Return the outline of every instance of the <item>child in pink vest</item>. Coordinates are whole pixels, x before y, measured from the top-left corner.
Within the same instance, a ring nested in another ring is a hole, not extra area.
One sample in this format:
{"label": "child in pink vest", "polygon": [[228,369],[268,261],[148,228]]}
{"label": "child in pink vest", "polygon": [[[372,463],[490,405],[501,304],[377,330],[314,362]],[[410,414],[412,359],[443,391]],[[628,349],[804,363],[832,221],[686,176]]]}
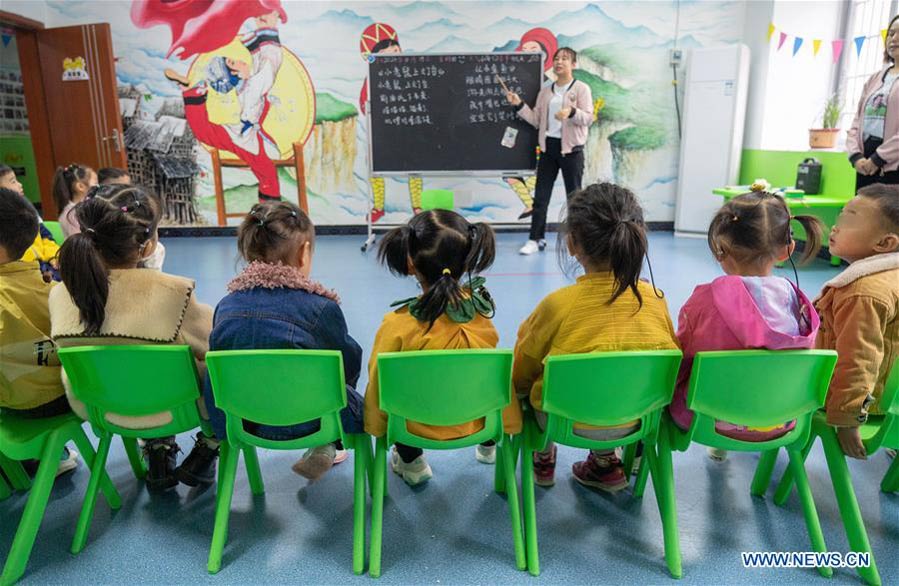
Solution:
{"label": "child in pink vest", "polygon": [[[772,274],[775,264],[790,259],[795,247],[789,223],[794,219],[803,226],[808,236],[802,261],[813,259],[820,247],[823,232],[821,222],[813,216],[791,216],[782,197],[761,191],[743,194],[726,203],[713,218],[708,233],[708,246],[726,274],[707,284],[698,286],[680,311],[677,335],[683,351],[683,359],[673,400],[669,408],[672,419],[681,429],[689,429],[694,414],[685,406],[693,358],[696,352],[750,349],[807,349],[813,347],[819,324],[818,316],[809,300],[796,285],[785,278]],[[749,441],[762,441],[777,437],[792,427],[793,423],[766,429],[748,428],[720,421],[715,426],[722,435]],[[724,460],[726,451],[710,449],[712,459]]]}

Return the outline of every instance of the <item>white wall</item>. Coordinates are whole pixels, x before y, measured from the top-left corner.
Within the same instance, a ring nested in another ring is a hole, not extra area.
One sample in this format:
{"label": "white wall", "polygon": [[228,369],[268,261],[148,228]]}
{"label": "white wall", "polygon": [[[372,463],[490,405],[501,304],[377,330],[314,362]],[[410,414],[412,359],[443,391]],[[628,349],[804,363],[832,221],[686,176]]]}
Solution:
{"label": "white wall", "polygon": [[2,5],[3,10],[38,21],[46,25],[47,8],[45,0],[3,0]]}
{"label": "white wall", "polygon": [[[762,0],[746,3],[744,41],[752,50],[749,102],[744,139],[744,148],[775,150],[806,150],[808,146],[808,128],[819,126],[824,103],[830,94],[836,66],[833,62],[830,41],[838,37],[845,4],[839,0],[816,0],[799,2],[788,0]],[[803,37],[804,43],[796,57],[792,56],[794,35]],[[812,41],[815,37],[823,40],[818,56],[812,57]],[[766,39],[768,25],[772,21],[778,29],[769,43]],[[776,48],[781,29],[790,35],[781,49]],[[849,42],[843,52],[855,50]]]}

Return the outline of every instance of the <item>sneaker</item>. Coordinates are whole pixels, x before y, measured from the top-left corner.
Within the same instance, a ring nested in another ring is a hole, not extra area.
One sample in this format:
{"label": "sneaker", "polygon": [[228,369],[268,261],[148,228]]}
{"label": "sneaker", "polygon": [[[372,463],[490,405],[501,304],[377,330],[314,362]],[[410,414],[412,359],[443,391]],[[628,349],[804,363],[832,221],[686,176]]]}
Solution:
{"label": "sneaker", "polygon": [[577,462],[571,466],[575,480],[581,484],[589,487],[613,493],[622,490],[628,486],[621,461],[613,454],[606,456],[597,456],[591,451],[585,461]]}
{"label": "sneaker", "polygon": [[58,477],[64,474],[72,471],[76,469],[78,465],[79,454],[75,450],[71,450],[68,448],[64,448],[65,454],[58,464],[56,475]]}
{"label": "sneaker", "polygon": [[377,222],[385,215],[385,210],[375,208],[370,211],[369,217],[370,215],[370,222],[373,224]]}
{"label": "sneaker", "polygon": [[183,484],[193,487],[212,484],[215,480],[216,470],[216,464],[219,454],[219,443],[199,433],[195,437],[195,446],[175,471],[176,478]]}
{"label": "sneaker", "polygon": [[314,447],[306,451],[301,459],[292,466],[292,470],[297,474],[304,477],[313,482],[319,479],[330,470],[334,464],[336,455],[336,447],[332,444],[326,444],[326,445]]}
{"label": "sneaker", "polygon": [[486,464],[495,464],[496,458],[496,444],[487,446],[481,445],[476,445],[476,457],[477,461]]}
{"label": "sneaker", "polygon": [[533,240],[528,240],[519,250],[519,254],[524,255],[531,255],[540,250],[539,246],[537,241]]}
{"label": "sneaker", "polygon": [[718,462],[722,462],[726,460],[728,456],[727,450],[717,448],[709,447],[707,449],[708,457],[712,460]]}
{"label": "sneaker", "polygon": [[152,491],[162,491],[177,487],[178,481],[174,473],[177,460],[177,454],[180,450],[175,442],[164,442],[147,442],[144,448],[144,455],[148,462],[148,468],[146,479],[147,488]]}
{"label": "sneaker", "polygon": [[538,250],[542,252],[546,249],[547,244],[545,239],[540,239],[538,241],[537,240]]}
{"label": "sneaker", "polygon": [[553,446],[551,452],[548,453],[534,452],[533,456],[534,476],[534,480],[536,485],[544,487],[550,487],[554,485],[554,476],[556,461],[557,447]]}
{"label": "sneaker", "polygon": [[405,482],[410,486],[416,486],[423,483],[432,478],[433,474],[423,454],[408,464],[402,460],[395,449],[392,452],[391,468],[393,472],[402,477]]}
{"label": "sneaker", "polygon": [[349,456],[349,451],[344,449],[337,449],[334,459],[333,464],[336,465],[346,460]]}

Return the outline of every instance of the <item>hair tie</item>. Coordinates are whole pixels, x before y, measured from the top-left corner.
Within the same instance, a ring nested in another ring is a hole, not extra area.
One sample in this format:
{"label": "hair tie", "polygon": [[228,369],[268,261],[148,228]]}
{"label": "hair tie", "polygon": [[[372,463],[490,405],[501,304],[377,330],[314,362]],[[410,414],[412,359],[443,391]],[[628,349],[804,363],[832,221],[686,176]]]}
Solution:
{"label": "hair tie", "polygon": [[91,234],[96,234],[96,231],[92,228],[87,228],[86,227],[85,232]]}
{"label": "hair tie", "polygon": [[264,227],[265,224],[264,219],[258,219],[257,222],[260,227]]}
{"label": "hair tie", "polygon": [[290,213],[294,218],[296,218],[298,217],[296,212],[295,210],[291,210]]}
{"label": "hair tie", "polygon": [[448,268],[444,268],[442,271],[442,275],[451,275],[451,270]]}
{"label": "hair tie", "polygon": [[733,215],[731,219],[732,219],[733,222],[737,222],[739,219],[740,218],[736,215]]}
{"label": "hair tie", "polygon": [[121,206],[120,210],[124,213],[127,213],[129,210],[127,206]]}

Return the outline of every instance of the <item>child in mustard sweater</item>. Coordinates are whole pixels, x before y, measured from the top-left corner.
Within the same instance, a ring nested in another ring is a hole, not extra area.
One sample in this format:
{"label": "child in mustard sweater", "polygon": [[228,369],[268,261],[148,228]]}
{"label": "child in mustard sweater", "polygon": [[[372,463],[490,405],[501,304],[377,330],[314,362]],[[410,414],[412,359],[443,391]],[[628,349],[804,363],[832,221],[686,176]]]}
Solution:
{"label": "child in mustard sweater", "polygon": [[[546,357],[554,355],[635,350],[677,349],[678,344],[666,303],[654,286],[640,280],[643,260],[647,253],[648,245],[642,209],[632,191],[611,183],[600,183],[573,193],[569,198],[560,240],[584,271],[575,284],[558,290],[545,297],[519,329],[514,358],[513,384],[519,396],[528,396],[539,424],[545,423],[545,415],[541,412],[544,365]],[[628,486],[621,462],[612,450],[605,451],[593,450],[585,460],[573,465],[574,478],[583,485],[611,492]],[[557,448],[550,443],[544,452],[534,454],[535,483],[541,486],[553,486]],[[620,427],[583,431],[583,435],[599,439],[613,439],[633,432],[633,424]]]}

